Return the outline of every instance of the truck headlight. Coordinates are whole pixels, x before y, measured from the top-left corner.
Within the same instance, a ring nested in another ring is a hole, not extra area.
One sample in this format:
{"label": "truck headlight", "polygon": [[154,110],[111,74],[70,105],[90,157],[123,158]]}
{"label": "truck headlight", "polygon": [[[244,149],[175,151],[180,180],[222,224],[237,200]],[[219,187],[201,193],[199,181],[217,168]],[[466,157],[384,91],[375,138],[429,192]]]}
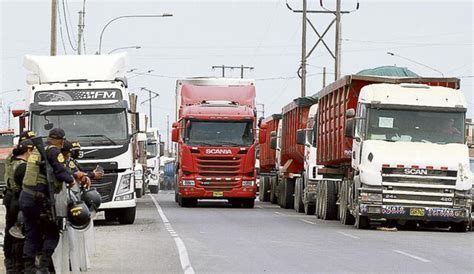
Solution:
{"label": "truck headlight", "polygon": [[182,180],[181,183],[182,186],[195,186],[195,181],[193,180]]}
{"label": "truck headlight", "polygon": [[126,174],[128,175],[123,175],[120,182],[117,192],[117,195],[120,195],[129,191],[130,191],[131,185],[131,174]]}
{"label": "truck headlight", "polygon": [[255,182],[253,181],[243,181],[242,184],[243,187],[250,187],[254,186]]}

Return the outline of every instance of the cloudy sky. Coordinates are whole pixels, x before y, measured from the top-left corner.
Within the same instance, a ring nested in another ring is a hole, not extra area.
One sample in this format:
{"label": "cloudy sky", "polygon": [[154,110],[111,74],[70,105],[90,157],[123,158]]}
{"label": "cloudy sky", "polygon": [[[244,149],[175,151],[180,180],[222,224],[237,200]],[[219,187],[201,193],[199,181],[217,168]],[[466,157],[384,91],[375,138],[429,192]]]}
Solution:
{"label": "cloudy sky", "polygon": [[[130,88],[135,91],[140,87],[146,87],[159,93],[160,97],[153,102],[154,126],[166,131],[166,116],[174,117],[174,89],[177,78],[192,76],[220,76],[221,70],[211,70],[212,65],[252,66],[256,68],[252,71],[245,71],[245,76],[257,80],[257,102],[265,105],[265,115],[279,112],[284,105],[300,94],[299,80],[296,75],[301,55],[301,14],[292,13],[287,8],[284,1],[271,0],[237,1],[224,0],[216,1],[100,1],[86,0],[85,45],[87,54],[94,54],[98,48],[100,32],[108,21],[118,16],[127,15],[173,13],[173,18],[138,18],[118,20],[111,24],[104,33],[102,49],[103,54],[120,47],[141,46],[141,49],[128,49],[130,56],[130,66],[137,72],[154,71],[144,75],[130,74]],[[466,93],[470,109],[468,115],[472,118],[474,105],[473,88],[473,0],[415,1],[360,0],[360,10],[342,16],[342,74],[353,74],[363,69],[386,65],[396,65],[406,67],[423,76],[441,76],[440,72],[446,76],[461,77],[461,89]],[[25,88],[25,71],[22,66],[23,54],[48,55],[50,34],[50,0],[26,1],[0,0],[0,64],[0,92]],[[78,13],[84,1],[58,0],[61,20],[58,30],[58,54],[76,54]],[[319,46],[308,60],[308,94],[315,94],[322,87],[322,67],[327,67],[329,81],[334,80],[332,59],[324,47]],[[21,91],[0,94],[4,107],[22,108],[25,94]],[[331,15],[314,14],[309,17],[321,33],[332,19]],[[353,10],[358,0],[343,0],[343,10]],[[317,37],[308,26],[308,49]],[[326,41],[331,48],[334,44],[334,28],[327,35]],[[309,9],[320,9],[319,1],[309,0]],[[225,76],[240,77],[240,70],[228,70]],[[295,8],[301,8],[301,0],[287,0]],[[6,125],[5,114],[0,111],[0,128]],[[335,0],[324,0],[326,7],[333,10]],[[414,61],[387,55],[387,50]],[[139,102],[146,100],[147,94],[139,92]],[[148,111],[147,105],[140,105],[141,111]]]}

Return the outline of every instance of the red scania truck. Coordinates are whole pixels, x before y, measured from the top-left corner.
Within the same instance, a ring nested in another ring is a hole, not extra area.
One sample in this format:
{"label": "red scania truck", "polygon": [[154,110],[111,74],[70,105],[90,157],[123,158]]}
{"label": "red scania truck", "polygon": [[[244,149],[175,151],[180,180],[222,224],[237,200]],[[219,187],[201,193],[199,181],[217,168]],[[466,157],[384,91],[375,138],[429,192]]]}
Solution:
{"label": "red scania truck", "polygon": [[198,199],[226,199],[235,207],[253,208],[256,196],[255,143],[256,114],[255,103],[255,86],[253,80],[243,79],[209,78],[192,78],[177,81],[176,94],[176,120],[173,124],[172,141],[176,143],[177,152],[176,167],[176,180],[175,199],[179,205],[185,207],[197,205]]}

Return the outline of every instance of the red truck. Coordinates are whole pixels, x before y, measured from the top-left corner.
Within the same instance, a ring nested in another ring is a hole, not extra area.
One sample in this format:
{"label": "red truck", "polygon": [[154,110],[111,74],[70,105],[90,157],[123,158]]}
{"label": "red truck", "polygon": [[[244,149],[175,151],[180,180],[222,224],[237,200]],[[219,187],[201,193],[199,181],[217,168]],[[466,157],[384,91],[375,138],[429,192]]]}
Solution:
{"label": "red truck", "polygon": [[175,199],[179,205],[185,207],[197,205],[198,199],[226,199],[235,207],[253,208],[256,195],[256,176],[255,163],[256,157],[255,130],[256,126],[255,87],[253,80],[216,78],[193,78],[177,81],[176,96],[176,120],[173,124],[172,135],[172,141],[176,143],[177,158],[176,163],[176,180]]}

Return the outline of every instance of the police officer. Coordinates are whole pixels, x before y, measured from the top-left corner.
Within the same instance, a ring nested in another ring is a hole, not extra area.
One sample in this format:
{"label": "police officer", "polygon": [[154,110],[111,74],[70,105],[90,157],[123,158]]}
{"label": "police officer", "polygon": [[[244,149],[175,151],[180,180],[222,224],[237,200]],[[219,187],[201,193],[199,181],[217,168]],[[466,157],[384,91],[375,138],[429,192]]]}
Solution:
{"label": "police officer", "polygon": [[[82,171],[82,170],[77,160],[79,158],[81,147],[79,142],[72,142],[71,145],[70,154],[70,158],[68,162],[67,160],[67,163],[70,169],[76,171]],[[97,180],[101,179],[104,174],[104,170],[99,167],[95,167],[97,168],[92,171],[87,172],[87,176],[91,179],[97,179]]]}
{"label": "police officer", "polygon": [[[18,157],[26,150],[28,150],[27,143],[22,143],[26,140],[36,135],[31,131],[25,131],[20,134],[19,145],[9,153],[5,161],[5,167],[4,182],[6,182],[6,189],[4,195],[3,203],[6,209],[5,222],[4,244],[3,248],[5,257],[4,262],[7,273],[15,273],[15,263],[21,263],[15,255],[15,247],[20,247],[20,242],[10,235],[9,230],[16,223],[19,210],[18,198],[22,187],[14,182],[14,172],[17,166],[24,160],[23,157]],[[32,145],[31,140],[30,143]]]}
{"label": "police officer", "polygon": [[[35,269],[35,258],[39,256],[39,264],[37,269],[39,273],[48,273],[48,267],[51,262],[51,257],[59,241],[59,229],[55,222],[50,220],[47,216],[48,212],[48,183],[46,179],[46,169],[44,165],[40,165],[41,161],[41,155],[35,146],[27,162],[22,191],[20,195],[20,208],[23,213],[26,236],[23,253],[25,273],[34,273]],[[54,188],[54,192],[60,192],[63,182],[69,185],[74,184],[74,179],[72,175],[67,172],[64,164],[65,160],[60,150],[63,145],[65,134],[64,130],[58,128],[50,130],[47,141],[46,157],[53,170]],[[83,179],[84,174],[78,174],[79,181]]]}

